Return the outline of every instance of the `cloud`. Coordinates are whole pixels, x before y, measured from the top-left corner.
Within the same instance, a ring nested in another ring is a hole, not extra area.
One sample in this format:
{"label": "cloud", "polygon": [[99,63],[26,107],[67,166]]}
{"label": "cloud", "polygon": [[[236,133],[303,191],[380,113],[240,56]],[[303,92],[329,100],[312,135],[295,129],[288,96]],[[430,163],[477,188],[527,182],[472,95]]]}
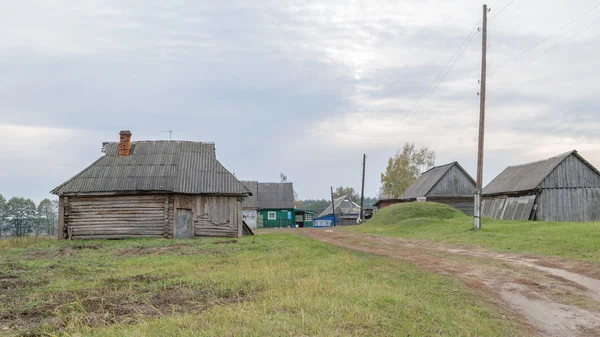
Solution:
{"label": "cloud", "polygon": [[[116,140],[120,129],[132,129],[134,139],[166,139],[170,129],[178,139],[216,142],[218,158],[240,178],[267,181],[277,180],[281,171],[287,174],[302,198],[326,197],[330,185],[360,186],[361,156],[367,152],[367,195],[375,196],[387,158],[408,141],[437,150],[439,164],[456,160],[474,174],[477,139],[480,60],[480,35],[477,31],[459,59],[432,94],[423,94],[476,25],[481,13],[481,1],[358,1],[271,1],[236,3],[173,1],[88,1],[76,3],[64,0],[48,3],[33,1],[6,2],[0,5],[0,138],[5,145],[18,139],[18,144],[0,149],[0,157],[11,162],[0,174],[0,193],[43,198],[46,192],[98,158],[101,141]],[[576,148],[591,162],[600,163],[600,152],[595,150],[599,102],[594,70],[600,65],[596,56],[600,48],[597,25],[588,29],[532,63],[538,56],[598,19],[600,8],[562,30],[558,30],[596,4],[589,0],[574,3],[563,0],[550,3],[539,1],[515,2],[489,23],[489,71],[486,140],[486,182],[508,165],[540,159]],[[553,32],[552,38],[504,67],[500,67]],[[509,3],[502,0],[492,8],[491,18]]]}

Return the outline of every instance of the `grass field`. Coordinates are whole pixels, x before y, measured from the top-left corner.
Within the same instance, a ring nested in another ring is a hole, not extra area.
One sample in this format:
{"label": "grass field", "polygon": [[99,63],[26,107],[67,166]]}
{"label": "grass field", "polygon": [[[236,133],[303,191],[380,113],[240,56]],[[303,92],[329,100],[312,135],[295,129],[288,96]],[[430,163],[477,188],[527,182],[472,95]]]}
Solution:
{"label": "grass field", "polygon": [[47,241],[11,248],[5,243],[0,250],[0,335],[47,336],[291,336],[517,336],[528,334],[514,317],[495,304],[486,296],[450,278],[420,271],[416,267],[388,258],[354,252],[291,234],[269,234],[237,240],[199,240]]}
{"label": "grass field", "polygon": [[591,262],[600,262],[600,223],[556,223],[525,221],[512,221],[489,219],[482,219],[482,229],[478,231],[473,231],[473,218],[466,216],[458,210],[442,204],[434,203],[415,202],[395,205],[377,211],[373,217],[363,225],[343,228],[343,230],[355,233],[374,234],[415,239],[425,239],[437,242],[484,247],[490,249],[507,252],[550,255]]}

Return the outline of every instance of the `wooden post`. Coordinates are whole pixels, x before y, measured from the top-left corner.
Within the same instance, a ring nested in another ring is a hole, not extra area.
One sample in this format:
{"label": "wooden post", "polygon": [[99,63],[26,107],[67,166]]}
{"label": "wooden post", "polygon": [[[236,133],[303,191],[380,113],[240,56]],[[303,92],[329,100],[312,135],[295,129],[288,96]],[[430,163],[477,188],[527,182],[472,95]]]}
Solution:
{"label": "wooden post", "polygon": [[58,239],[60,240],[64,239],[64,199],[61,195],[59,198],[58,207]]}
{"label": "wooden post", "polygon": [[478,148],[477,171],[477,177],[475,197],[474,200],[476,204],[474,206],[474,229],[477,230],[481,228],[481,198],[483,174],[484,137],[485,119],[486,80],[486,73],[487,61],[486,57],[487,49],[487,19],[488,9],[486,4],[483,4],[483,11],[482,42],[481,85],[480,94],[480,110],[479,127]]}
{"label": "wooden post", "polygon": [[365,174],[366,154],[363,154],[363,162],[362,167],[363,165],[362,177],[361,196],[361,201],[360,208],[361,206],[360,213],[360,219],[362,223],[364,220],[364,192]]}
{"label": "wooden post", "polygon": [[334,198],[333,187],[331,187],[331,198],[332,204],[331,202],[332,207],[333,223],[333,227],[337,226],[336,225],[335,207],[334,202]]}

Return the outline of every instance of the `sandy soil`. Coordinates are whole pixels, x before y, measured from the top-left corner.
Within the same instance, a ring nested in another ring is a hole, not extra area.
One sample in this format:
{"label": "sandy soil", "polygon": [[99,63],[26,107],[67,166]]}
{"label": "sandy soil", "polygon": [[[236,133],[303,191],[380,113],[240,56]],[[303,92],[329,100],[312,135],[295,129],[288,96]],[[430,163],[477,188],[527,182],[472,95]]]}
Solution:
{"label": "sandy soil", "polygon": [[335,229],[300,229],[294,231],[311,238],[354,250],[392,257],[417,265],[426,270],[453,276],[461,280],[468,286],[484,291],[521,317],[533,328],[531,332],[544,336],[600,336],[600,266],[587,264],[568,260],[537,256],[495,253],[488,250],[446,246],[426,241],[416,241],[385,237],[346,233]]}

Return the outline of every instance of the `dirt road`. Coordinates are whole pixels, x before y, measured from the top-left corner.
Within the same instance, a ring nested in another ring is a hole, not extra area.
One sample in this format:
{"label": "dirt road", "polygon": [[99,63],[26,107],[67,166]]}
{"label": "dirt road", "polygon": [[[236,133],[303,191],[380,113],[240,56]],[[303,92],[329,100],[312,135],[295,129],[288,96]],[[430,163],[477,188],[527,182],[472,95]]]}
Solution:
{"label": "dirt road", "polygon": [[532,256],[497,253],[481,249],[466,249],[447,246],[425,241],[413,241],[394,238],[345,233],[335,229],[304,229],[297,232],[311,238],[354,250],[392,257],[417,265],[427,270],[456,277],[464,282],[467,286],[477,288],[486,292],[525,319],[541,336],[600,336],[600,268],[596,265],[591,265],[570,261],[537,256]]}

